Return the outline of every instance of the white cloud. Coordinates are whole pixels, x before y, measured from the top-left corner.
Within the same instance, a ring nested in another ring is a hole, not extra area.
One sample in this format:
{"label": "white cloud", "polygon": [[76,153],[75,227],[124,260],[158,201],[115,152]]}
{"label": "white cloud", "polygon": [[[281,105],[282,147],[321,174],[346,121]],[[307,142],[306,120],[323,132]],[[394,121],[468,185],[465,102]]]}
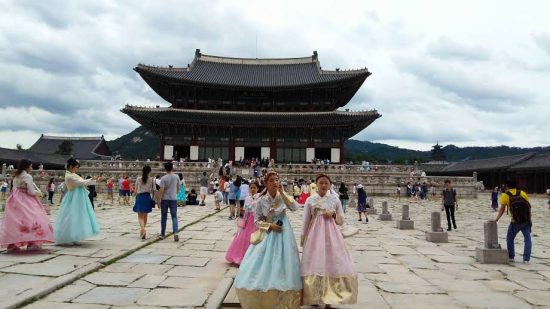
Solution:
{"label": "white cloud", "polygon": [[0,18],[0,147],[13,147],[17,142],[29,147],[41,133],[96,135],[103,134],[109,139],[128,133],[138,124],[119,111],[125,104],[154,105],[166,103],[147,86],[132,69],[138,63],[183,66],[192,61],[194,50],[199,47],[204,53],[240,57],[292,57],[310,55],[313,50],[318,50],[323,69],[368,67],[373,73],[346,108],[365,110],[377,109],[383,116],[355,137],[425,150],[438,141],[443,144],[532,146],[549,144],[545,135],[550,129],[548,121],[550,95],[546,89],[550,83],[550,29],[547,14],[550,5],[543,1],[518,2],[486,1],[435,2],[431,1],[398,2],[376,1],[349,1],[337,4],[332,1],[243,1],[239,2],[211,1],[207,3],[191,1],[103,1],[10,1],[3,4]]}

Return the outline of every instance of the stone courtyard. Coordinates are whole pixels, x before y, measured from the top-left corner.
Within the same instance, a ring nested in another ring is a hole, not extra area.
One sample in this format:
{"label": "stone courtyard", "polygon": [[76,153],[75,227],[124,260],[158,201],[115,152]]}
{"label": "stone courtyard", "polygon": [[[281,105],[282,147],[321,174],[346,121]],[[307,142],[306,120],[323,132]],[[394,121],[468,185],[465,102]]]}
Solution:
{"label": "stone courtyard", "polygon": [[[208,196],[206,207],[188,206],[179,209],[180,241],[175,243],[171,237],[158,241],[155,236],[159,229],[160,212],[156,208],[150,216],[146,240],[140,240],[137,219],[130,206],[121,206],[100,199],[95,211],[102,229],[101,234],[76,246],[65,247],[49,245],[40,253],[0,254],[0,307],[25,306],[31,308],[151,308],[174,307],[201,308],[224,308],[239,307],[231,285],[238,269],[225,263],[224,256],[235,230],[234,221],[227,220],[227,210],[214,212],[212,196]],[[359,229],[358,233],[346,239],[354,258],[359,276],[359,304],[340,308],[426,308],[436,306],[447,308],[550,308],[550,228],[547,222],[550,215],[545,197],[533,197],[533,249],[531,264],[522,264],[523,239],[520,233],[516,239],[516,263],[505,265],[481,264],[475,261],[475,248],[483,245],[483,221],[494,218],[496,213],[489,207],[489,194],[479,194],[478,198],[459,200],[459,208],[456,215],[458,229],[448,233],[449,243],[432,243],[425,240],[425,232],[430,230],[430,212],[439,210],[439,201],[409,201],[403,198],[399,202],[394,198],[374,197],[375,206],[380,214],[382,201],[387,201],[393,221],[379,221],[375,215],[369,216],[369,223],[358,222],[356,213],[350,208],[346,216],[346,224]],[[401,205],[410,203],[410,217],[414,222],[414,230],[397,230],[395,221],[401,217]],[[301,232],[302,210],[289,214],[297,241]],[[505,248],[505,235],[509,219],[504,217],[498,227],[499,242]],[[56,213],[57,205],[50,216],[53,223]]]}

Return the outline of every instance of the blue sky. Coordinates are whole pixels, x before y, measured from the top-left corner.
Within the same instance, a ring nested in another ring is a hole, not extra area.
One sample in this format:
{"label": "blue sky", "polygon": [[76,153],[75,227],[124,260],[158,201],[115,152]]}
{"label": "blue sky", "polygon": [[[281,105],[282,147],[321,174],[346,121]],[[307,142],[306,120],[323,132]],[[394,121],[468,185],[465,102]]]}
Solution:
{"label": "blue sky", "polygon": [[438,141],[442,145],[475,146],[507,145],[524,147],[548,145],[550,105],[550,20],[546,17],[550,4],[541,1],[312,1],[2,1],[0,16],[0,147],[14,148],[17,143],[29,148],[41,134],[78,135],[105,135],[107,139],[113,139],[134,130],[138,124],[119,111],[125,105],[168,105],[151,90],[132,69],[138,63],[185,66],[192,61],[196,47],[206,54],[236,57],[280,58],[308,56],[317,49],[322,67],[349,69],[367,67],[373,73],[346,107],[355,110],[377,109],[382,117],[353,138],[426,151]]}

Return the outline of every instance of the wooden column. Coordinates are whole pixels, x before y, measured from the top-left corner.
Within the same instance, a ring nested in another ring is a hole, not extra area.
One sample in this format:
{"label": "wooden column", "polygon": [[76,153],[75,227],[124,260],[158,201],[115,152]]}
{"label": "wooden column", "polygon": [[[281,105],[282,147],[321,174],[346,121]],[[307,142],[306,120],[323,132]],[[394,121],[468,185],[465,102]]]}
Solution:
{"label": "wooden column", "polygon": [[160,160],[163,161],[164,159],[164,153],[165,141],[164,134],[161,134],[160,137]]}
{"label": "wooden column", "polygon": [[229,150],[229,160],[234,161],[235,161],[235,148],[234,131],[232,126],[230,129]]}

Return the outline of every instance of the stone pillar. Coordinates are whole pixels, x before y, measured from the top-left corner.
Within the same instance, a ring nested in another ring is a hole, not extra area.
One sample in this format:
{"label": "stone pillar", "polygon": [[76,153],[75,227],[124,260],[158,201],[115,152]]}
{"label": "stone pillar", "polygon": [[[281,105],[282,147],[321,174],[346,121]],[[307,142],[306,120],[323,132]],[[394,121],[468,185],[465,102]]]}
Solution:
{"label": "stone pillar", "polygon": [[402,215],[401,220],[397,220],[396,222],[396,226],[397,228],[402,230],[409,229],[414,229],[414,221],[410,220],[409,213],[409,206],[408,204],[404,204],[403,206],[402,204]]}
{"label": "stone pillar", "polygon": [[374,200],[371,196],[371,198],[368,198],[368,205],[371,207],[367,208],[367,214],[370,215],[376,215],[377,213],[377,211],[375,207],[374,206]]}
{"label": "stone pillar", "polygon": [[484,248],[478,247],[476,249],[476,260],[481,263],[490,264],[504,264],[508,263],[508,252],[506,249],[502,249],[498,242],[497,225],[496,221],[492,220],[484,222]]}
{"label": "stone pillar", "polygon": [[382,204],[382,212],[379,216],[378,219],[382,221],[390,221],[392,220],[392,216],[390,212],[389,214],[388,208],[388,204],[387,201],[383,201]]}
{"label": "stone pillar", "polygon": [[426,239],[427,241],[439,243],[440,242],[448,242],[448,233],[441,228],[441,213],[438,211],[431,213],[431,231],[427,231],[426,234]]}

